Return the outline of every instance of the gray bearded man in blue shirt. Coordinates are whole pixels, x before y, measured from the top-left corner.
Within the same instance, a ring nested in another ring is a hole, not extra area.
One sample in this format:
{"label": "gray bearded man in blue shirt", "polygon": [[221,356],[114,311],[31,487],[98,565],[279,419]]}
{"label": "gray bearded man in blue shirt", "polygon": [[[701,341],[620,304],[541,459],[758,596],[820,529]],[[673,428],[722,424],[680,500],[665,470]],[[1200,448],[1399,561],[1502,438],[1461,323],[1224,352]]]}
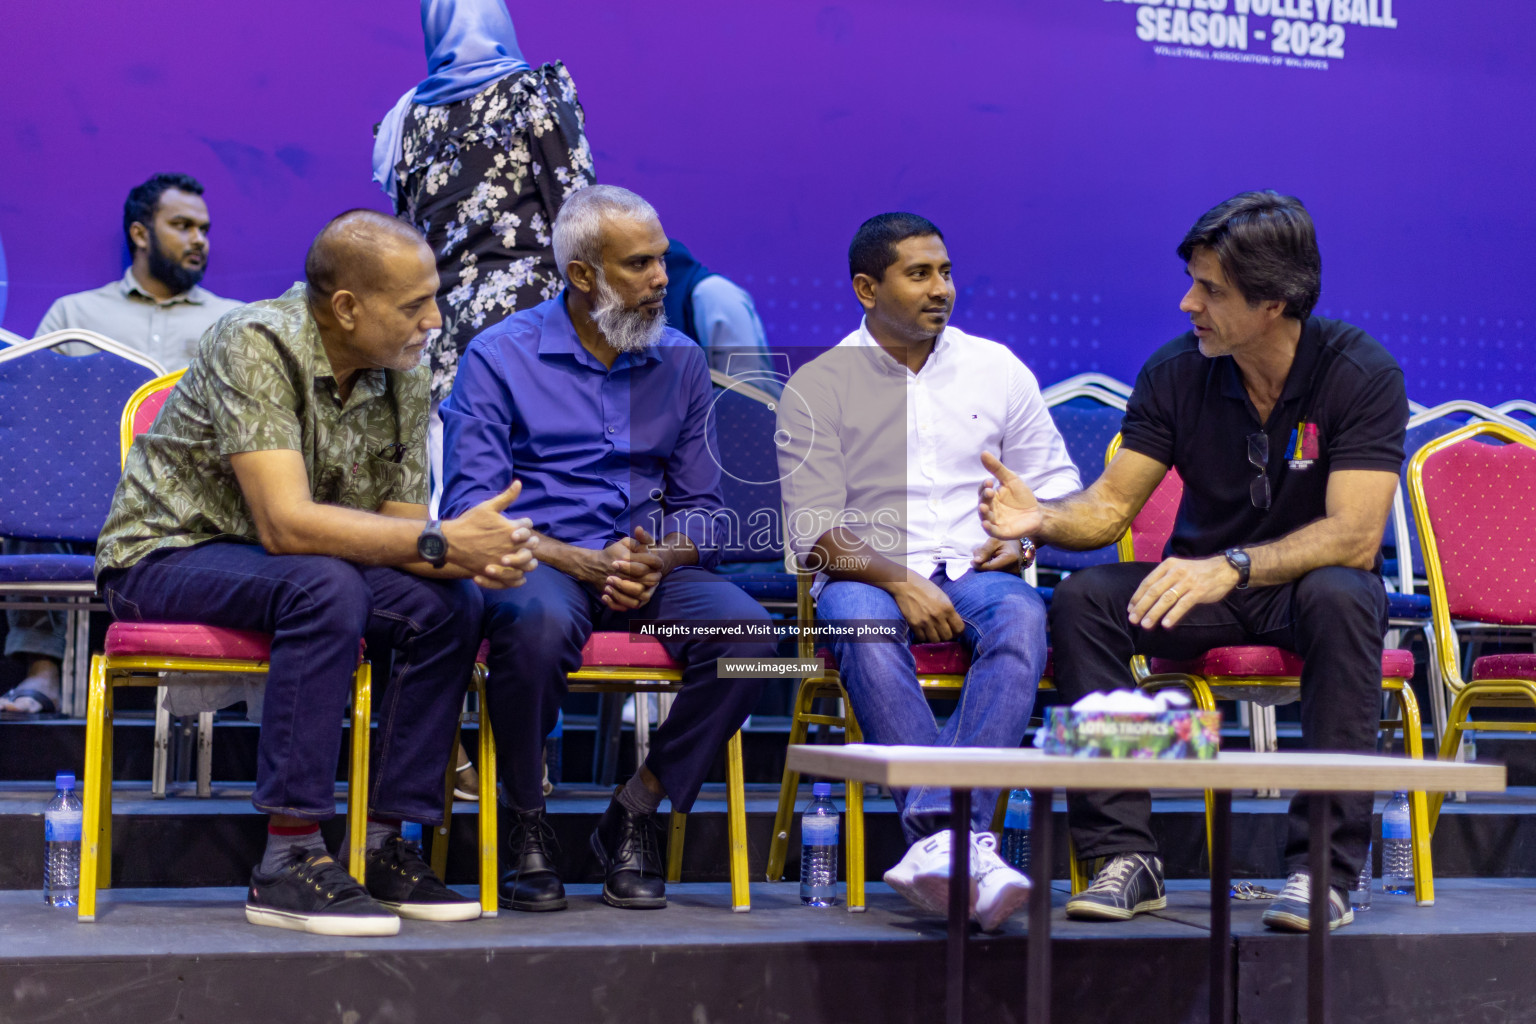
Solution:
{"label": "gray bearded man in blue shirt", "polygon": [[[533,521],[541,566],[519,589],[499,592],[486,609],[490,682],[488,709],[499,747],[505,793],[514,813],[509,864],[500,884],[501,906],[528,911],[559,910],[567,905],[544,812],[541,752],[585,643],[594,630],[627,630],[634,619],[741,625],[739,636],[770,636],[768,614],[743,591],[709,571],[718,562],[723,512],[719,467],[710,454],[710,374],[701,348],[664,323],[667,238],[652,206],[624,188],[594,185],[574,193],[562,207],[552,230],[556,262],[568,286],[560,296],[513,316],[475,338],[462,358],[452,394],[441,408],[445,432],[443,515],[452,516],[505,487],[515,474],[524,487],[517,514]],[[770,656],[773,640],[728,639],[701,629],[662,643],[684,667],[682,689],[637,773],[615,796],[590,841],[606,871],[603,898],[615,907],[665,907],[665,884],[650,820],[664,795],[678,811],[688,811],[713,760],[756,703],[762,680],[717,678],[716,658]]]}

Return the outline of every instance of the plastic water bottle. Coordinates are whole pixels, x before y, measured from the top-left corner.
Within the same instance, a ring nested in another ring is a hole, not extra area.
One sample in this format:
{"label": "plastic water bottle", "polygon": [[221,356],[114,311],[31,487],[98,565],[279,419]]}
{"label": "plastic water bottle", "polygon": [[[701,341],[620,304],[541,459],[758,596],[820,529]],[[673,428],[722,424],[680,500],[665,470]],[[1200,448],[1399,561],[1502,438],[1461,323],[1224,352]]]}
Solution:
{"label": "plastic water bottle", "polygon": [[44,891],[45,902],[52,906],[71,907],[77,905],[83,817],[83,805],[74,792],[75,780],[73,773],[58,773],[56,777],[56,793],[44,812],[46,849]]}
{"label": "plastic water bottle", "polygon": [[1372,858],[1372,844],[1368,843],[1368,847],[1365,856],[1358,878],[1349,893],[1349,898],[1352,908],[1357,912],[1369,910],[1371,906]]}
{"label": "plastic water bottle", "polygon": [[839,812],[830,799],[831,783],[818,782],[813,784],[813,799],[803,813],[801,826],[802,844],[800,897],[803,904],[820,907],[834,906],[840,902],[837,893],[839,826]]}
{"label": "plastic water bottle", "polygon": [[1002,833],[1003,860],[1022,873],[1028,874],[1030,856],[1030,837],[1032,806],[1032,797],[1027,789],[1014,789],[1009,793]]}
{"label": "plastic water bottle", "polygon": [[420,822],[402,821],[400,827],[401,838],[407,843],[415,847],[418,851],[422,848],[423,828]]}
{"label": "plastic water bottle", "polygon": [[1384,809],[1382,817],[1383,854],[1382,859],[1382,891],[1389,894],[1401,895],[1413,892],[1414,882],[1412,849],[1409,808],[1406,793],[1396,792]]}

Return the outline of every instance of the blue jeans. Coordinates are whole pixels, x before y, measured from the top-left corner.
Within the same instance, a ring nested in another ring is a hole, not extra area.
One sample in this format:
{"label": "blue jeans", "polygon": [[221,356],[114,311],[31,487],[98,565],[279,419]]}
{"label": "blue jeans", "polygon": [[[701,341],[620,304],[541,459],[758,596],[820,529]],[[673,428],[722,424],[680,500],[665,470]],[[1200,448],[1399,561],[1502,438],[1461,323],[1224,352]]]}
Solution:
{"label": "blue jeans", "polygon": [[392,568],[364,566],[327,556],[276,556],[253,544],[206,542],[192,547],[155,551],[128,569],[101,574],[100,587],[113,617],[126,621],[192,622],[273,634],[259,745],[254,805],[261,811],[313,819],[331,818],[344,720],[362,638],[371,652],[395,649],[394,676],[384,693],[375,688],[378,736],[373,755],[369,810],[378,816],[434,824],[442,821],[444,772],[458,731],[459,715],[481,636],[482,592],[468,580],[432,580]]}
{"label": "blue jeans", "polygon": [[[1047,654],[1045,604],[1033,588],[1018,577],[1001,571],[968,572],[951,582],[940,569],[932,579],[945,593],[967,626],[959,639],[971,650],[971,664],[956,708],[941,728],[919,686],[909,640],[837,640],[831,645],[865,741],[876,744],[1013,748],[1024,739]],[[816,606],[819,620],[901,620],[897,601],[882,589],[860,582],[834,581],[822,589]],[[950,798],[947,788],[920,787],[894,791],[906,840],[913,843],[947,824]],[[971,829],[982,832],[990,827],[998,791],[974,791]]]}
{"label": "blue jeans", "polygon": [[[763,607],[734,584],[699,567],[681,567],[665,575],[648,604],[630,613],[611,610],[600,602],[598,591],[547,565],[530,573],[522,587],[485,592],[486,634],[490,642],[487,704],[498,747],[500,769],[510,805],[521,812],[543,808],[541,755],[567,689],[567,674],[582,665],[581,650],[593,631],[627,631],[634,620],[712,621],[767,626],[771,620]],[[683,662],[682,687],[665,721],[656,730],[646,762],[678,811],[689,811],[711,766],[757,702],[766,680],[753,678],[719,678],[714,662],[721,657],[764,658],[775,653],[774,639],[701,638],[660,641],[671,657]]]}

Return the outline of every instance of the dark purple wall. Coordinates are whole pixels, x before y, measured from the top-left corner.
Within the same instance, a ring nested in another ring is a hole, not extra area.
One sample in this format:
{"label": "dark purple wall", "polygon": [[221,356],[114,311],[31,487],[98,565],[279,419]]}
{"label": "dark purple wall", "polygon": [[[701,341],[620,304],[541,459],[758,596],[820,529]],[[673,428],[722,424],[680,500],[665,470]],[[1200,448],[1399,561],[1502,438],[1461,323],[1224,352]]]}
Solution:
{"label": "dark purple wall", "polygon": [[[1155,25],[1159,10],[1113,0],[725,4],[695,0],[626,5],[605,1],[591,6],[511,4],[529,58],[566,60],[582,92],[600,180],[631,186],[655,202],[670,233],[754,292],[773,341],[784,346],[828,344],[856,325],[843,259],[850,234],[864,216],[895,207],[923,212],[944,228],[964,291],[956,323],[1011,343],[1046,382],[1092,368],[1130,379],[1146,352],[1181,329],[1182,269],[1171,250],[1204,208],[1242,188],[1273,187],[1303,196],[1317,217],[1326,270],[1322,310],[1366,325],[1405,362],[1411,395],[1425,402],[1458,395],[1493,401],[1536,394],[1530,149],[1536,121],[1536,8],[1486,0],[1395,0],[1396,28],[1345,25],[1344,58],[1325,58],[1326,69],[1226,62],[1208,45],[1171,57],[1137,36],[1138,17]],[[370,126],[424,70],[415,4],[406,0],[274,0],[252,5],[58,0],[10,5],[0,46],[0,231],[11,279],[3,326],[29,335],[53,297],[116,277],[125,258],[118,223],[125,190],[157,169],[182,169],[204,179],[216,228],[208,286],[237,298],[269,297],[297,277],[307,240],[328,216],[350,205],[385,205],[369,178]],[[1270,0],[1192,0],[1247,17],[1248,57],[1272,58]]]}

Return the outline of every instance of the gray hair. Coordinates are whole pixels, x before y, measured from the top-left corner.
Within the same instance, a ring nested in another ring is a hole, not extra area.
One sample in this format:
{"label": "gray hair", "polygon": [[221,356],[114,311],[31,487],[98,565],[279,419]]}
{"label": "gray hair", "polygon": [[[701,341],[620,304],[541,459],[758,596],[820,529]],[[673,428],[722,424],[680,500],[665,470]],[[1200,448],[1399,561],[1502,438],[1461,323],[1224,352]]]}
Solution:
{"label": "gray hair", "polygon": [[561,276],[569,286],[568,264],[573,261],[583,262],[601,271],[602,259],[602,226],[606,218],[620,216],[640,220],[660,221],[656,211],[647,201],[631,191],[618,186],[595,184],[578,190],[565,199],[554,222],[552,231],[554,256]]}

